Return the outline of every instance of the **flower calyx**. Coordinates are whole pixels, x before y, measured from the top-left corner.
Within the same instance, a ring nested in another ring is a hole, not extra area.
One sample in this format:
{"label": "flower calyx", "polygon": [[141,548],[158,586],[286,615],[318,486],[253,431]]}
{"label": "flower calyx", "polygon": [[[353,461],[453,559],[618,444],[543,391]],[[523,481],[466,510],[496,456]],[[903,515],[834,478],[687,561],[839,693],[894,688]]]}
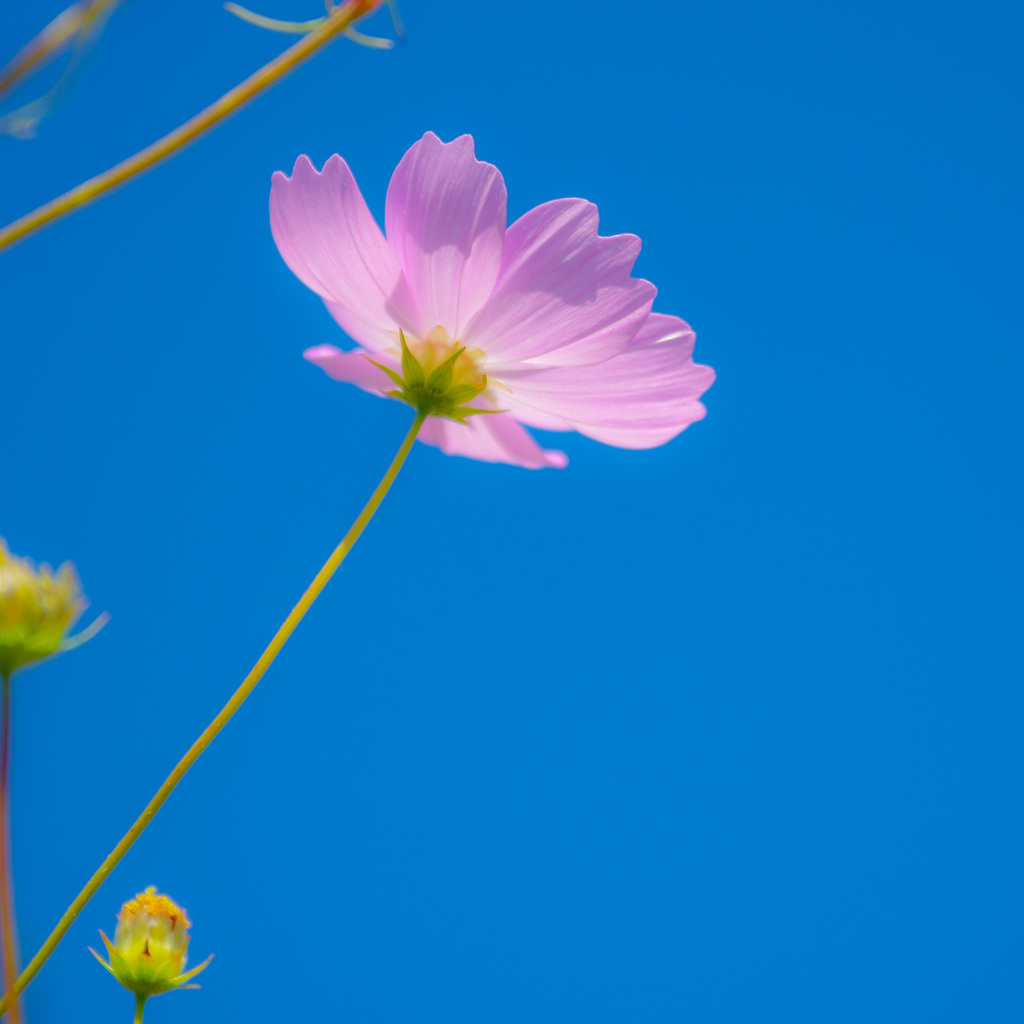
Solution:
{"label": "flower calyx", "polygon": [[[422,415],[444,417],[464,424],[469,415],[494,414],[504,410],[467,407],[468,403],[480,396],[487,389],[487,376],[477,373],[474,362],[466,353],[466,349],[458,344],[450,345],[443,329],[437,328],[431,332],[422,347],[420,359],[409,347],[403,331],[399,331],[401,346],[401,374],[387,366],[365,357],[375,366],[387,374],[396,385],[398,389],[384,392],[387,396],[403,401]],[[447,353],[439,363],[435,360],[440,348]]]}
{"label": "flower calyx", "polygon": [[150,887],[124,904],[120,912],[113,942],[100,930],[101,936],[109,956],[109,963],[90,947],[90,951],[121,985],[141,999],[182,988],[199,988],[187,983],[203,970],[212,959],[212,955],[192,970],[185,971],[190,922],[185,911],[166,896],[157,894],[155,887]]}

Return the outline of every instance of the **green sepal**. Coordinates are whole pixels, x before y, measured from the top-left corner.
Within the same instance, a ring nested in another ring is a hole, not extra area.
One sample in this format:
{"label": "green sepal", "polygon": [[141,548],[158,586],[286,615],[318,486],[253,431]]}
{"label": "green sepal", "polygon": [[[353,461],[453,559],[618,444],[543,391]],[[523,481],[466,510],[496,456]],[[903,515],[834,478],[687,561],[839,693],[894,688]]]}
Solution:
{"label": "green sepal", "polygon": [[458,348],[446,360],[433,370],[426,383],[427,389],[440,393],[447,393],[452,383],[454,365],[463,352],[464,348]]}
{"label": "green sepal", "polygon": [[408,347],[403,331],[399,330],[402,353],[402,373],[404,380],[400,382],[408,388],[423,384],[425,379],[423,369],[417,358]]}
{"label": "green sepal", "polygon": [[464,405],[484,392],[487,387],[487,377],[483,375],[479,384],[460,384],[452,387],[455,363],[465,351],[463,347],[458,348],[426,377],[422,365],[408,346],[403,331],[399,330],[402,350],[402,374],[362,353],[368,362],[385,373],[396,386],[397,390],[381,391],[383,395],[402,401],[423,415],[449,418],[461,423],[470,415],[499,412],[504,410],[463,409]]}
{"label": "green sepal", "polygon": [[486,388],[486,379],[485,377],[480,385],[459,385],[451,389],[447,392],[445,398],[455,406],[460,406],[480,395]]}
{"label": "green sepal", "polygon": [[115,949],[107,948],[110,956],[110,964],[111,972],[114,976],[122,985],[130,990],[135,991],[137,987],[133,984],[136,981],[134,973],[124,957]]}
{"label": "green sepal", "polygon": [[459,407],[446,414],[446,417],[458,422],[464,424],[467,417],[475,415],[486,414],[498,414],[508,411],[501,409],[489,409],[471,408]]}
{"label": "green sepal", "polygon": [[178,986],[189,988],[199,988],[199,985],[190,985],[184,984],[200,973],[209,965],[215,954],[210,954],[201,964],[181,975],[176,980]]}
{"label": "green sepal", "polygon": [[405,386],[405,381],[398,373],[387,366],[373,360],[364,353],[364,358],[373,365],[387,374],[395,384],[401,388]]}
{"label": "green sepal", "polygon": [[104,960],[98,952],[90,946],[88,950],[109,973],[114,974],[110,964]]}

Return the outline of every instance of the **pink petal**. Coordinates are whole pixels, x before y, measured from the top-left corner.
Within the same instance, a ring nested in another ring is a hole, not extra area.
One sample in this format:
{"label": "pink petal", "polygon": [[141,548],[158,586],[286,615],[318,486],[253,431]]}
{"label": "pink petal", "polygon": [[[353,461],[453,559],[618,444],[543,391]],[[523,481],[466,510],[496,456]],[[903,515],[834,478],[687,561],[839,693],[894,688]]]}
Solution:
{"label": "pink petal", "polygon": [[526,419],[533,413],[560,418],[578,432],[608,444],[626,448],[648,448],[663,444],[706,414],[699,398],[716,378],[713,369],[692,362],[694,334],[685,322],[675,317],[652,313],[627,350],[606,362],[592,366],[510,371],[503,373],[500,380],[512,389],[511,395],[501,395],[502,403],[515,417]]}
{"label": "pink petal", "polygon": [[305,350],[303,354],[306,359],[323,369],[333,379],[357,385],[365,390],[380,396],[385,392],[395,389],[395,385],[385,373],[371,363],[370,359],[397,368],[397,361],[389,357],[383,357],[377,353],[358,349],[351,351],[343,351],[331,345],[319,345]]}
{"label": "pink petal", "polygon": [[598,208],[580,199],[563,199],[536,206],[507,230],[499,280],[485,306],[468,326],[462,340],[487,352],[489,366],[528,360],[543,366],[585,365],[602,362],[624,350],[649,314],[656,290],[650,282],[629,277],[641,246],[635,235],[598,236]]}
{"label": "pink petal", "polygon": [[541,449],[527,431],[508,414],[472,416],[464,425],[450,420],[435,418],[428,419],[418,435],[419,440],[439,448],[447,454],[464,456],[486,462],[506,463],[532,469],[549,467],[564,468],[569,461],[562,451]]}
{"label": "pink petal", "polygon": [[324,299],[332,315],[353,339],[379,352],[397,344],[397,329],[415,327],[418,318],[400,267],[368,209],[351,172],[344,160],[335,154],[327,161],[322,172],[317,172],[306,156],[298,157],[291,178],[278,171],[273,176],[270,203],[271,231],[282,257],[299,279]]}
{"label": "pink petal", "polygon": [[472,136],[465,135],[446,145],[429,132],[406,153],[393,174],[387,194],[385,222],[388,243],[404,271],[422,317],[420,337],[436,325],[442,325],[454,339],[461,337],[462,328],[490,295],[499,272],[506,222],[506,189],[498,168],[475,160]]}

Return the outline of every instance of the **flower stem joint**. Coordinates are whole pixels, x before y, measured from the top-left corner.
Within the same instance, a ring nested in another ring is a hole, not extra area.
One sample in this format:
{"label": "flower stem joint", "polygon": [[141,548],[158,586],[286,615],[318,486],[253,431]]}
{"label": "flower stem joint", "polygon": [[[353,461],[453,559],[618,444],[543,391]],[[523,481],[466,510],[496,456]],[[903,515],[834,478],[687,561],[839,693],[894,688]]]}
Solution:
{"label": "flower stem joint", "polygon": [[419,349],[419,358],[409,347],[404,332],[400,331],[402,374],[367,357],[368,361],[388,375],[397,386],[397,390],[384,392],[387,396],[403,401],[423,416],[440,416],[464,423],[469,416],[496,413],[502,410],[467,407],[468,403],[480,396],[487,389],[487,377],[479,372],[475,361],[463,346],[451,344],[443,328],[438,327],[429,333]]}
{"label": "flower stem joint", "polygon": [[190,922],[185,911],[166,896],[156,894],[155,886],[151,887],[124,904],[119,914],[113,943],[101,930],[100,934],[110,958],[109,963],[90,947],[90,951],[121,985],[135,994],[139,1001],[180,988],[199,988],[189,982],[209,964],[212,955],[192,970],[185,971]]}

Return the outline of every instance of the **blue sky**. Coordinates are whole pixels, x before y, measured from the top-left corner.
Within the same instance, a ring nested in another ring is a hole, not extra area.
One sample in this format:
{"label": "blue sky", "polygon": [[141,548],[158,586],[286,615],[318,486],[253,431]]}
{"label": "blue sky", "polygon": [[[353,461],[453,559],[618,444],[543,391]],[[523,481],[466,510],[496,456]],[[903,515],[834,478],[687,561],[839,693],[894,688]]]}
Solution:
{"label": "blue sky", "polygon": [[[388,54],[339,43],[171,163],[0,257],[3,455],[1,532],[15,551],[52,562],[73,559],[108,629],[88,647],[15,680],[15,869],[22,941],[29,954],[195,736],[230,694],[369,494],[409,425],[409,411],[332,381],[300,358],[305,346],[346,341],[320,304],[283,266],[271,239],[266,208],[272,171],[342,153],[380,220],[388,177],[404,151],[429,128],[446,140],[468,131],[506,179],[511,217],[549,198],[580,195],[599,204],[603,233],[634,232],[644,240],[636,271],[659,286],[655,310],[684,316],[697,330],[697,358],[718,370],[705,421],[653,452],[618,451],[571,434],[544,438],[570,455],[569,469],[536,473],[454,459],[419,445],[378,517],[267,677],[89,906],[27,994],[28,1020],[129,1021],[132,1003],[85,951],[130,895],[153,883],[189,908],[195,959],[217,953],[200,990],[154,1000],[147,1022],[236,1020],[782,1022],[1014,1020],[1022,1015],[1020,533],[1021,10],[1011,4],[644,4],[489,5],[402,0],[407,43]],[[79,86],[29,143],[0,138],[0,219],[5,223],[140,148],[200,109],[287,45],[199,0],[164,6],[135,0],[116,13]],[[1,61],[61,7],[40,0],[0,11]],[[267,15],[313,18],[317,5],[280,0]]]}

